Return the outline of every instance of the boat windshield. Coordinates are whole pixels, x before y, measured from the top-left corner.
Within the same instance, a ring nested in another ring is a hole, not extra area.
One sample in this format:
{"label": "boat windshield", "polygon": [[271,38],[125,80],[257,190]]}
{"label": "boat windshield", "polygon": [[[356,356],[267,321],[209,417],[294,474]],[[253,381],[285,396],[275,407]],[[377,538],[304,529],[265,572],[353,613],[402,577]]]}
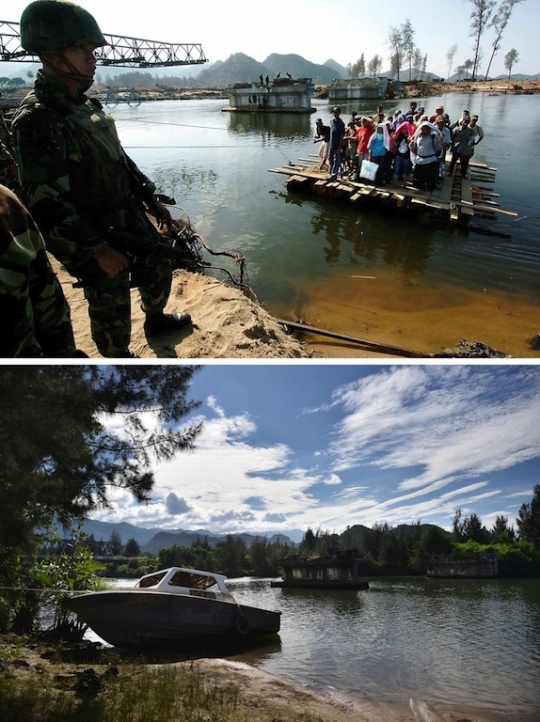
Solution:
{"label": "boat windshield", "polygon": [[158,573],[152,575],[146,576],[138,582],[137,586],[141,588],[147,588],[152,587],[158,585],[161,580],[163,579],[167,572],[166,571]]}
{"label": "boat windshield", "polygon": [[[217,581],[213,576],[185,570],[178,570],[165,582],[169,586],[200,590],[204,590],[217,585]],[[137,587],[142,588],[152,588],[158,586],[164,579],[169,574],[170,570],[165,570],[144,577],[138,582]]]}
{"label": "boat windshield", "polygon": [[212,586],[216,585],[216,581],[213,577],[205,575],[200,575],[183,571],[177,571],[169,581],[168,584],[172,586],[184,587],[203,590],[207,589]]}

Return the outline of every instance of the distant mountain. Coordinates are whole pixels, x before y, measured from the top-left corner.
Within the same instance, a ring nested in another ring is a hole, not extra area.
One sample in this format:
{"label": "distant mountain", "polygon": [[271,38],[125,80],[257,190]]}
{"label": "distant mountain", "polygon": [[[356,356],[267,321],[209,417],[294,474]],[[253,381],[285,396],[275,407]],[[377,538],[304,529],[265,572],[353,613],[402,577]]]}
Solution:
{"label": "distant mountain", "polygon": [[[510,82],[516,81],[535,80],[540,79],[540,74],[530,75],[518,73],[512,73],[510,80]],[[496,76],[490,80],[495,80],[508,81],[509,79],[507,73]],[[484,76],[480,76],[479,80],[484,80]]]}
{"label": "distant mountain", "polygon": [[206,68],[197,76],[197,85],[200,87],[207,87],[224,88],[233,83],[240,82],[258,82],[260,75],[272,75],[271,69],[265,65],[242,53],[237,53],[232,55],[225,61],[216,67]]}
{"label": "distant mountain", "polygon": [[276,54],[272,54],[265,59],[264,63],[271,71],[270,78],[275,77],[279,72],[283,78],[289,73],[293,78],[311,78],[316,84],[329,84],[336,76],[335,71],[331,68],[324,65],[315,64],[298,55],[292,54],[284,55]]}
{"label": "distant mountain", "polygon": [[[362,539],[366,532],[371,532],[372,529],[363,525],[354,525],[350,527],[340,535],[340,539],[349,546],[361,546]],[[397,536],[402,537],[408,535],[417,529],[417,525],[405,524],[401,524],[395,527],[392,527],[392,533]],[[432,527],[441,528],[431,524],[420,524],[420,530],[422,533]],[[446,533],[452,536],[450,532]]]}
{"label": "distant mountain", "polygon": [[349,77],[349,72],[347,68],[341,65],[332,59],[328,59],[323,65],[333,70],[334,74],[334,78],[340,78],[345,79]]}
{"label": "distant mountain", "polygon": [[[171,532],[163,531],[158,533],[148,542],[141,547],[141,551],[156,555],[162,549],[166,549],[177,546],[191,547],[193,542],[195,542],[199,539],[207,541],[210,547],[215,547],[218,542],[226,539],[227,535],[217,535],[205,533],[187,532],[189,531]],[[260,539],[267,538],[268,542],[286,544],[293,546],[292,540],[287,535],[274,535],[271,537],[262,534],[258,535],[244,533],[231,535],[236,539],[241,538],[249,549],[256,539]]]}
{"label": "distant mountain", "polygon": [[[227,534],[216,534],[203,529],[195,530],[169,530],[165,531],[159,528],[145,528],[123,522],[119,523],[103,522],[95,520],[86,520],[83,524],[82,529],[88,536],[93,535],[96,541],[109,541],[113,532],[120,534],[123,544],[131,539],[135,539],[143,550],[156,555],[161,549],[175,546],[190,546],[197,539],[207,539],[210,546],[215,546],[217,542],[226,538]],[[291,530],[288,534],[264,533],[248,533],[235,534],[231,536],[243,538],[247,546],[251,545],[256,538],[267,538],[269,542],[294,545],[293,536],[296,541],[301,541],[303,534],[302,530]]]}
{"label": "distant mountain", "polygon": [[96,541],[109,541],[113,532],[120,534],[122,541],[124,544],[130,539],[135,539],[141,547],[151,540],[153,536],[162,530],[155,528],[145,528],[122,522],[118,523],[104,522],[88,519],[83,522],[82,529],[88,536],[93,535]]}
{"label": "distant mountain", "polygon": [[[419,81],[440,80],[442,76],[428,71],[423,72],[421,69],[413,68],[409,71],[409,67],[405,68],[402,67],[400,71],[400,82],[405,83],[411,82],[415,80]],[[395,71],[388,70],[380,74],[383,77],[387,77],[395,80]]]}
{"label": "distant mountain", "polygon": [[336,76],[336,71],[332,68],[322,65],[315,64],[298,55],[292,54],[287,55],[273,54],[269,56],[261,63],[242,53],[237,53],[230,56],[227,60],[216,67],[206,68],[197,75],[196,81],[199,87],[213,87],[224,88],[234,83],[241,82],[258,82],[261,75],[272,80],[279,74],[285,78],[288,74],[295,78],[312,78],[315,83],[322,84],[330,83]]}

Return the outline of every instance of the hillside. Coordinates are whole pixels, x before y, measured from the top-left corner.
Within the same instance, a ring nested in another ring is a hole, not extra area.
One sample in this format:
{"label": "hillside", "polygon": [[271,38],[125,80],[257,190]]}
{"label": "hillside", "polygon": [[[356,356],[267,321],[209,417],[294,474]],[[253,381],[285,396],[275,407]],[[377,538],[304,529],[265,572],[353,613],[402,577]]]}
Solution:
{"label": "hillside", "polygon": [[271,536],[263,534],[258,535],[244,533],[228,535],[218,535],[207,533],[201,533],[185,531],[175,532],[160,531],[148,542],[141,548],[142,552],[146,552],[154,555],[159,553],[160,549],[169,549],[175,546],[191,547],[195,543],[200,540],[206,541],[211,548],[214,548],[218,542],[223,541],[230,535],[235,539],[241,539],[245,544],[249,549],[255,540],[266,538],[269,543],[278,543],[293,546],[293,542],[287,535],[275,534]]}
{"label": "hillside", "polygon": [[[86,520],[83,525],[83,530],[88,536],[92,535],[96,541],[109,541],[113,533],[120,535],[123,545],[133,538],[140,545],[141,551],[154,555],[158,554],[160,550],[176,546],[191,547],[195,541],[203,540],[213,549],[219,542],[225,540],[228,535],[211,532],[205,529],[187,530],[183,529],[165,530],[156,527],[152,528],[146,528],[124,522],[116,523]],[[304,532],[298,529],[292,529],[285,534],[272,532],[237,533],[230,535],[236,538],[242,539],[249,549],[256,539],[265,539],[270,543],[278,543],[293,546],[303,540]],[[349,527],[342,533],[337,535],[343,548],[361,548],[365,534],[370,532],[371,528],[358,524]],[[392,533],[399,538],[405,537],[413,531],[417,530],[417,525],[401,524],[391,529]],[[436,526],[431,524],[420,524],[420,531],[425,532],[428,528]]]}
{"label": "hillside", "polygon": [[315,64],[308,61],[299,55],[291,54],[286,55],[272,54],[265,59],[264,64],[271,69],[270,78],[274,77],[280,73],[283,77],[288,73],[295,78],[312,78],[316,84],[326,84],[331,82],[336,76],[336,71],[332,68],[322,65]]}
{"label": "hillside", "polygon": [[251,81],[255,81],[259,79],[260,75],[272,75],[271,69],[265,65],[242,53],[237,53],[230,56],[227,60],[216,67],[206,68],[200,72],[195,81],[198,87],[213,87],[222,88],[236,82]]}

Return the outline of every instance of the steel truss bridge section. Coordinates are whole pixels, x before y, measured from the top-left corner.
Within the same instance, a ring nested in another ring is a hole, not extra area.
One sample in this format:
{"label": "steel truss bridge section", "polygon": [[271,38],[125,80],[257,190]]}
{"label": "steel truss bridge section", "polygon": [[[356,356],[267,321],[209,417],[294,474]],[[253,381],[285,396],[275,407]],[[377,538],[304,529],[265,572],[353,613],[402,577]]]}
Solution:
{"label": "steel truss bridge section", "polygon": [[[133,67],[146,68],[203,64],[208,62],[200,44],[178,44],[107,34],[103,34],[109,45],[96,49],[95,53],[98,65],[121,67]],[[20,27],[18,22],[0,21],[0,61],[39,62],[38,56],[24,50],[20,43]]]}

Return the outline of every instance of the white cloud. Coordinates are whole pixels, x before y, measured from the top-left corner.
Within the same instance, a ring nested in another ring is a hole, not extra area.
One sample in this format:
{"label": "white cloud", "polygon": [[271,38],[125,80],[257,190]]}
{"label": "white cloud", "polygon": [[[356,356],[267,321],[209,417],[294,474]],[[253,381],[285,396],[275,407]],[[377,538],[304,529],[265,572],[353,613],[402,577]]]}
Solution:
{"label": "white cloud", "polygon": [[343,482],[339,475],[332,473],[329,477],[323,480],[324,484],[329,486],[338,485],[342,485]]}
{"label": "white cloud", "polygon": [[[496,474],[539,456],[537,422],[540,403],[538,375],[526,368],[507,375],[504,369],[465,367],[402,366],[385,368],[337,389],[328,403],[312,409],[310,415],[328,413],[340,417],[327,440],[326,449],[317,434],[311,453],[298,456],[293,435],[286,433],[289,418],[280,419],[284,439],[266,443],[254,419],[248,413],[229,416],[214,395],[207,396],[208,415],[198,417],[204,424],[194,453],[185,453],[155,469],[156,484],[151,505],[136,507],[125,490],[115,490],[111,496],[115,518],[147,526],[177,527],[181,516],[182,528],[207,528],[216,532],[275,530],[310,527],[341,530],[354,523],[370,525],[382,521],[395,524],[431,519],[447,524],[458,507],[468,514],[488,504],[491,519],[494,505],[518,508],[510,498],[529,499],[533,490],[502,494]],[[313,469],[298,459],[317,457],[317,467]]]}

